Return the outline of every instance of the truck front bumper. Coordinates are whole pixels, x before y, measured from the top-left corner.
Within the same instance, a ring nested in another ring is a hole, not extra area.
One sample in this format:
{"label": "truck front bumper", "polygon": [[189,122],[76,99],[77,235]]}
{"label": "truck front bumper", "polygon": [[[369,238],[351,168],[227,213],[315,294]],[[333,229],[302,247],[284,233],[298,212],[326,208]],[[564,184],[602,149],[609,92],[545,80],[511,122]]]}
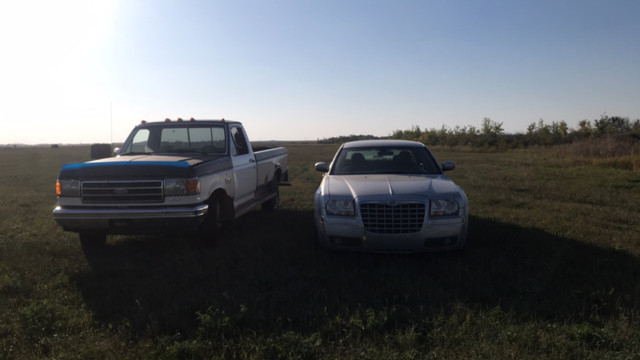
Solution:
{"label": "truck front bumper", "polygon": [[197,229],[201,224],[208,209],[207,203],[189,207],[182,206],[176,207],[141,208],[101,208],[67,207],[57,206],[53,211],[53,216],[56,222],[66,231],[98,231],[111,234],[154,233],[163,232],[168,230],[189,231]]}

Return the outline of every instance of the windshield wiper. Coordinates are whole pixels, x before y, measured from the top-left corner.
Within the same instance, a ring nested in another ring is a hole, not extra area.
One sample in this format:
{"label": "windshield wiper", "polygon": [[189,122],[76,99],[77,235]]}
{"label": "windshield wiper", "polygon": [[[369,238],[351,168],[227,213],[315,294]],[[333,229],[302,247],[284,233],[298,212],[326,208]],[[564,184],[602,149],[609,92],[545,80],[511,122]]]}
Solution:
{"label": "windshield wiper", "polygon": [[151,155],[154,153],[148,152],[129,152],[125,153],[121,153],[118,155]]}
{"label": "windshield wiper", "polygon": [[176,149],[168,152],[166,153],[170,153],[191,154],[199,154],[203,155],[220,154],[220,152],[214,150],[217,150],[215,149],[210,150],[202,149]]}
{"label": "windshield wiper", "polygon": [[201,151],[190,149],[175,149],[173,150],[167,152],[169,153],[202,153]]}

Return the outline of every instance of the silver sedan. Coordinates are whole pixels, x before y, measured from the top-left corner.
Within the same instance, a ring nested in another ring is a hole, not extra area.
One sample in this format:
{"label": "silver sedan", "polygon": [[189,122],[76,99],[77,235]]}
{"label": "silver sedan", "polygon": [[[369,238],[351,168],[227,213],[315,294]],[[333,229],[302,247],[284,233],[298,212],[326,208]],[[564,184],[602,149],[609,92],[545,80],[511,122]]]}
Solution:
{"label": "silver sedan", "polygon": [[315,194],[314,203],[315,222],[319,245],[324,248],[342,250],[397,252],[416,252],[459,249],[465,246],[467,236],[469,209],[467,197],[462,189],[443,173],[456,167],[454,162],[445,162],[440,165],[432,154],[421,142],[390,140],[368,140],[345,143],[341,146],[330,165],[322,162],[315,163],[315,169],[325,173],[322,181]]}

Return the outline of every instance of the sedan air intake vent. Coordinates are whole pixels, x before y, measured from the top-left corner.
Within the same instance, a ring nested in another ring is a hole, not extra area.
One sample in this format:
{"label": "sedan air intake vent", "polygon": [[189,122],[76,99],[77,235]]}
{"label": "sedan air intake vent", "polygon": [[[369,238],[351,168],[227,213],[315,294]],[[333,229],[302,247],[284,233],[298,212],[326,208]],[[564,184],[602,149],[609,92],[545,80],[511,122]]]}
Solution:
{"label": "sedan air intake vent", "polygon": [[425,210],[426,208],[424,203],[400,203],[392,201],[391,202],[369,203],[361,204],[360,209],[365,230],[373,233],[392,234],[405,234],[419,232],[422,228],[425,217]]}

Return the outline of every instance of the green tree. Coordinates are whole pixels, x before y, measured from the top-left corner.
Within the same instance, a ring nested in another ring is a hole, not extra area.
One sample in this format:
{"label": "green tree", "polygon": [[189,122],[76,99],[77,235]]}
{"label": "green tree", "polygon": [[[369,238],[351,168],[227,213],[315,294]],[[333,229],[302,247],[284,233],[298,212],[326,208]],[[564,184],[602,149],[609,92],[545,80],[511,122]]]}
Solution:
{"label": "green tree", "polygon": [[579,138],[586,138],[591,137],[594,131],[593,127],[590,121],[585,119],[586,120],[583,120],[579,121],[578,125],[579,127],[577,131],[576,132]]}
{"label": "green tree", "polygon": [[499,123],[494,121],[487,117],[485,117],[482,121],[481,129],[481,133],[485,135],[498,135],[503,134],[504,130],[502,129],[503,123]]}

